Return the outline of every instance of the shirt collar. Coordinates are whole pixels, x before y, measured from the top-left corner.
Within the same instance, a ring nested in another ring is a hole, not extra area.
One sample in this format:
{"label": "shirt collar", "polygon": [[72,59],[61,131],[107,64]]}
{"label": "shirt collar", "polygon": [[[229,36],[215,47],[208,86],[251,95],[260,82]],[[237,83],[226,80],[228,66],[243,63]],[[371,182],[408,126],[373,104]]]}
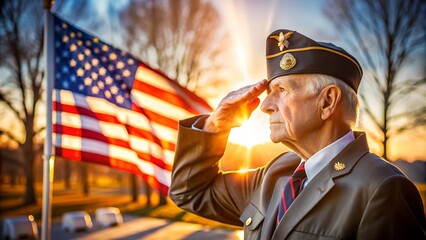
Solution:
{"label": "shirt collar", "polygon": [[302,161],[306,161],[305,165],[305,169],[307,177],[307,179],[304,184],[305,185],[319,173],[330,161],[350,143],[355,140],[354,134],[352,130],[351,130],[341,138],[330,144],[316,153],[311,157],[307,160],[302,159]]}

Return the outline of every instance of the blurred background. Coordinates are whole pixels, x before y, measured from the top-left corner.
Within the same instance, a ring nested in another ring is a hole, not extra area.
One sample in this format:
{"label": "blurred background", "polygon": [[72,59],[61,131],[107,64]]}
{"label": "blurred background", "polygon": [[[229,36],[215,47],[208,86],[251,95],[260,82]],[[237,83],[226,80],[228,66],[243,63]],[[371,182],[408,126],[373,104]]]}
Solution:
{"label": "blurred background", "polygon": [[[214,108],[228,92],[258,81],[266,77],[265,51],[265,39],[270,32],[282,28],[294,30],[319,41],[330,42],[342,47],[359,59],[365,72],[359,92],[360,108],[357,129],[367,132],[371,151],[385,158],[403,170],[419,189],[425,203],[426,185],[426,87],[425,1],[419,0],[358,1],[344,0],[291,1],[219,0],[133,0],[76,0],[72,1],[56,0],[52,10],[57,16],[101,40],[129,53],[205,99]],[[32,214],[38,222],[41,217],[42,169],[43,146],[46,135],[45,126],[45,81],[43,47],[43,10],[41,1],[19,0],[5,0],[0,3],[0,212],[0,218]],[[90,213],[100,206],[114,206],[129,214],[201,223],[211,226],[231,227],[191,215],[179,209],[165,197],[160,195],[139,176],[96,164],[56,159],[53,189],[52,215],[55,220],[68,211],[84,209]],[[269,142],[268,117],[257,109],[242,127],[232,131],[226,152],[221,162],[222,170],[241,170],[262,166],[286,147]]]}

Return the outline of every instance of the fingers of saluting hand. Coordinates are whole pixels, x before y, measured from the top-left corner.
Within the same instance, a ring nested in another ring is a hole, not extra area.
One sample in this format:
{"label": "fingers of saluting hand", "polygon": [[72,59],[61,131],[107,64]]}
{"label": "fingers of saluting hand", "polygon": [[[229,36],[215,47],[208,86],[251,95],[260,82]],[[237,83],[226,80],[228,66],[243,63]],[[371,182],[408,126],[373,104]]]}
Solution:
{"label": "fingers of saluting hand", "polygon": [[259,105],[260,101],[257,97],[267,88],[268,83],[265,79],[256,84],[244,87],[236,91],[229,93],[221,102],[214,112],[207,118],[203,130],[210,132],[217,132],[230,129],[234,127],[240,126],[246,120],[247,120],[255,108]]}
{"label": "fingers of saluting hand", "polygon": [[262,92],[266,90],[268,83],[265,79],[255,84],[244,87],[238,90],[232,92],[227,95],[224,99],[224,103],[231,104],[240,104],[243,102],[250,101],[258,97]]}
{"label": "fingers of saluting hand", "polygon": [[253,99],[258,97],[263,91],[265,91],[268,85],[268,83],[266,79],[262,80],[256,84],[250,86],[250,87],[246,93],[243,98],[245,100],[249,100],[249,101]]}

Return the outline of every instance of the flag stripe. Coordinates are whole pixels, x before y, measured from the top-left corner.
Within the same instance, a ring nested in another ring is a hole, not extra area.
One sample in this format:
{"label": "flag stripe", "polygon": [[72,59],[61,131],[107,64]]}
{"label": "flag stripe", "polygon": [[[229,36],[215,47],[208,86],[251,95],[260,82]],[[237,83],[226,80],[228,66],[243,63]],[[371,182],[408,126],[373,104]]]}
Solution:
{"label": "flag stripe", "polygon": [[159,142],[161,146],[165,149],[172,151],[176,150],[175,149],[175,143],[167,141],[163,139],[159,139],[143,130],[132,126],[128,126],[127,129],[130,135],[139,136],[147,139],[153,142]]}
{"label": "flag stripe", "polygon": [[[144,137],[153,142],[159,142],[159,139],[152,135],[152,133],[148,130],[149,126],[145,127],[145,129],[138,128],[131,125],[125,125],[121,124],[115,116],[104,114],[95,113],[83,108],[75,106],[71,106],[58,103],[55,102],[53,107],[56,112],[53,116],[54,121],[58,121],[57,118],[60,118],[62,126],[63,125],[75,127],[82,127],[83,123],[85,128],[98,131],[97,132],[103,133],[102,129],[95,128],[100,127],[117,129],[117,131],[109,131],[113,129],[107,129],[110,130],[104,133],[106,134],[118,133],[123,132],[119,130],[125,130],[131,134],[138,136]],[[175,144],[161,139],[161,143],[165,144],[169,150],[174,150]]]}
{"label": "flag stripe", "polygon": [[95,131],[72,127],[62,125],[54,124],[53,127],[53,131],[57,134],[68,135],[78,137],[91,139],[123,147],[128,148],[130,148],[129,142],[124,140],[113,138],[107,137],[101,133]]}
{"label": "flag stripe", "polygon": [[[87,159],[91,159],[91,161],[89,162],[101,164],[103,165],[106,162],[110,163],[109,165],[116,168],[138,174],[140,173],[149,176],[156,177],[156,173],[152,173],[144,171],[143,170],[148,168],[142,168],[136,164],[133,163],[126,160],[121,159],[117,158],[114,158],[100,154],[94,153],[90,151],[75,151],[74,149],[70,149],[63,147],[56,147],[54,152],[65,158],[72,160],[79,161],[83,161]],[[167,188],[170,184],[170,179],[167,179],[167,177],[170,173],[165,172],[161,174],[166,177],[160,179],[159,183]],[[158,172],[157,175],[161,175]]]}
{"label": "flag stripe", "polygon": [[212,109],[208,103],[192,92],[181,86],[176,81],[172,81],[166,76],[161,72],[155,69],[153,69],[149,66],[141,62],[140,65],[141,67],[137,70],[135,78],[151,85],[168,91],[175,92],[186,102],[191,103],[192,108],[196,109],[197,112],[194,112],[194,114],[206,113],[212,111]]}
{"label": "flag stripe", "polygon": [[136,91],[132,93],[132,97],[133,96],[135,101],[144,109],[150,110],[150,111],[158,113],[161,113],[161,115],[171,119],[180,119],[185,116],[192,115],[191,112],[176,106],[174,104],[167,102],[162,99],[155,97],[151,94]]}
{"label": "flag stripe", "polygon": [[[63,90],[56,90],[53,101],[55,102],[59,102],[62,104],[70,106],[76,106],[78,110],[76,113],[95,117],[96,119],[97,115],[95,114],[105,114],[113,116],[117,119],[117,124],[122,122],[127,123],[132,121],[132,125],[137,126],[144,129],[149,130],[149,119],[145,115],[140,112],[135,112],[130,109],[121,108],[109,102],[104,99],[93,97],[84,96],[84,95]],[[105,121],[112,121],[110,120],[101,118]],[[87,111],[83,110],[87,108]],[[134,108],[132,105],[132,109]]]}
{"label": "flag stripe", "polygon": [[[131,104],[134,111],[123,109],[112,104],[105,100],[92,97],[87,97],[80,94],[74,94],[68,91],[60,90],[56,90],[53,99],[55,108],[59,107],[58,103],[60,102],[62,106],[66,106],[68,107],[73,110],[62,110],[64,111],[91,116],[95,118],[102,117],[103,121],[125,122],[129,125],[132,125],[145,130],[149,131],[153,122],[164,127],[171,128],[163,131],[172,131],[177,130],[178,122],[177,120],[165,117],[162,115],[140,107],[135,104]],[[107,115],[113,117],[113,119],[107,119]],[[72,109],[73,105],[77,109]],[[58,112],[61,109],[57,109]]]}
{"label": "flag stripe", "polygon": [[174,107],[178,107],[187,112],[193,113],[196,112],[192,107],[185,103],[177,94],[169,92],[157,87],[150,85],[139,80],[134,81],[134,88],[139,90],[142,94],[148,94],[154,98],[160,99],[166,102],[166,103],[174,105]]}
{"label": "flag stripe", "polygon": [[68,113],[79,114],[97,119],[102,119],[107,122],[114,123],[119,123],[118,119],[115,116],[101,113],[98,112],[96,113],[89,109],[88,109],[74,105],[70,105],[59,102],[53,102],[53,111],[60,112],[64,112]]}
{"label": "flag stripe", "polygon": [[[154,142],[160,141],[167,150],[175,150],[175,138],[177,134],[177,129],[171,129],[160,123],[155,123],[154,119],[150,125],[148,119],[144,117],[137,118],[133,117],[128,119],[127,124],[122,125],[122,124],[116,116],[100,113],[96,113],[85,108],[73,105],[68,105],[56,102],[53,103],[53,108],[56,112],[53,116],[53,120],[57,122],[56,118],[61,117],[61,124],[77,127],[78,126],[83,127],[80,122],[84,122],[87,128],[92,129],[97,126],[110,123],[108,126],[115,126],[110,124],[115,123],[119,127],[126,126],[123,129],[135,135],[147,138]],[[159,140],[153,136],[151,131],[152,125],[156,126],[158,133],[172,136],[170,138],[166,138]],[[156,118],[161,120],[162,118],[153,113],[149,112],[148,113],[152,119]],[[107,109],[113,109],[116,107],[112,106]],[[146,125],[142,123],[146,121]],[[92,121],[88,118],[94,119]],[[107,134],[112,131],[108,131]],[[138,126],[133,126],[134,124]],[[101,120],[101,122],[97,122]]]}
{"label": "flag stripe", "polygon": [[[66,112],[57,112],[53,116],[53,120],[56,122],[60,121],[62,126],[66,126],[91,130],[104,135],[108,137],[112,137],[119,138],[127,142],[129,138],[129,134],[146,138],[152,142],[160,144],[159,140],[149,131],[142,129],[137,128],[129,125],[120,124],[117,122],[106,122],[101,120],[104,115],[99,116],[98,118],[94,118],[82,115],[71,113]],[[109,118],[111,116],[106,116]]]}
{"label": "flag stripe", "polygon": [[80,160],[85,159],[82,153],[88,154],[89,153],[96,154],[98,157],[96,163],[107,165],[111,165],[111,159],[114,160],[118,159],[124,161],[134,164],[140,167],[142,172],[148,175],[153,176],[157,176],[158,180],[164,184],[170,183],[170,171],[160,167],[144,159],[138,158],[137,153],[129,149],[95,140],[82,138],[69,135],[54,134],[54,139],[56,142],[60,141],[63,148],[75,151],[75,156],[71,160]]}
{"label": "flag stripe", "polygon": [[158,124],[177,130],[178,128],[178,121],[174,119],[169,118],[155,112],[149,110],[145,108],[144,109],[139,106],[135,104],[132,105],[132,110],[143,113],[145,117],[149,118],[147,119]]}
{"label": "flag stripe", "polygon": [[167,164],[162,160],[163,156],[162,152],[161,147],[154,143],[146,141],[142,138],[131,136],[129,141],[126,141],[119,139],[107,137],[95,131],[86,130],[79,128],[68,127],[60,125],[54,124],[53,126],[53,130],[56,134],[72,136],[77,137],[81,137],[82,141],[85,141],[85,139],[98,141],[106,143],[120,147],[127,148],[131,150],[134,149],[139,158],[150,161],[156,165],[171,171],[171,165]]}

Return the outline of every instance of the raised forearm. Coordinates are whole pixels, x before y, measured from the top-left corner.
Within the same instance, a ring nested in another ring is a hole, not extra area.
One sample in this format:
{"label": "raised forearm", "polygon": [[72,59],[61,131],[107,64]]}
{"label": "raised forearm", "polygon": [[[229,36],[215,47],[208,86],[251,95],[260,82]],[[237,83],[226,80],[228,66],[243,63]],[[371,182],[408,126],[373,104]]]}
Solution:
{"label": "raised forearm", "polygon": [[228,135],[228,132],[214,133],[210,133],[193,129],[192,125],[198,118],[193,118],[180,122],[178,141],[172,175],[172,180],[170,188],[170,197],[179,207],[202,216],[208,218],[236,225],[241,225],[239,218],[242,210],[245,206],[261,180],[264,170],[260,169],[243,174],[234,172],[223,173],[219,168],[218,163],[224,152]]}

